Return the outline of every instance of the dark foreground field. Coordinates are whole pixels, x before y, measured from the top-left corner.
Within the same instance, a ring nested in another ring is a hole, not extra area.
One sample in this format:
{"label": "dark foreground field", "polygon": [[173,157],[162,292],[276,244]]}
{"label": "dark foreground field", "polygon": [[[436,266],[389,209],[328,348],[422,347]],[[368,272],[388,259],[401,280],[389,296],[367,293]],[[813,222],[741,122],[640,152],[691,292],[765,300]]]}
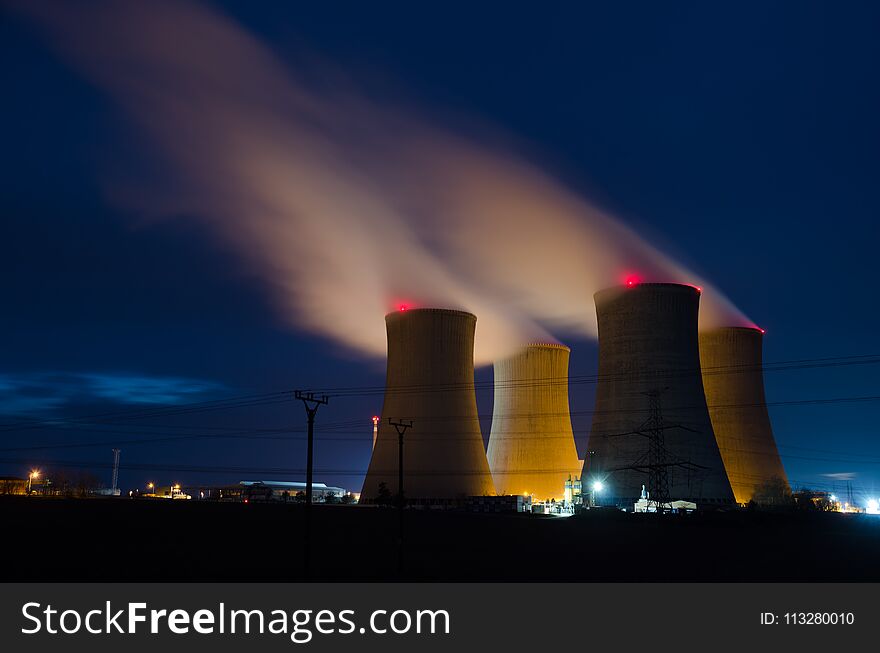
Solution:
{"label": "dark foreground field", "polygon": [[[404,576],[397,574],[397,512],[391,509],[315,505],[311,580],[347,581],[880,581],[880,518],[856,515],[739,513],[673,516],[592,513],[567,519],[524,515],[406,512]],[[115,499],[82,500],[16,497],[0,497],[0,521],[2,525],[3,581],[302,581],[302,506]]]}

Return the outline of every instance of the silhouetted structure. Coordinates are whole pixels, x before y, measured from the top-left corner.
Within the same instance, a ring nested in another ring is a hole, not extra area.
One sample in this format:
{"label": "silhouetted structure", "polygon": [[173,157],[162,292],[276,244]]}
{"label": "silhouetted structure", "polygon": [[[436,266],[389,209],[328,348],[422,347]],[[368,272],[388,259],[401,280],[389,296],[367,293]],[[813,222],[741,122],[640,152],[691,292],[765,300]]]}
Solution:
{"label": "silhouetted structure", "polygon": [[700,291],[692,286],[667,283],[641,283],[630,286],[605,289],[595,294],[599,335],[599,369],[595,408],[583,473],[584,484],[602,480],[604,490],[596,496],[597,503],[630,507],[640,497],[642,485],[648,482],[647,474],[636,467],[649,458],[651,440],[641,433],[651,413],[652,394],[662,390],[664,464],[668,466],[668,485],[670,499],[692,501],[700,505],[733,504],[733,495],[722,462],[707,409],[700,370],[698,335],[697,329]]}

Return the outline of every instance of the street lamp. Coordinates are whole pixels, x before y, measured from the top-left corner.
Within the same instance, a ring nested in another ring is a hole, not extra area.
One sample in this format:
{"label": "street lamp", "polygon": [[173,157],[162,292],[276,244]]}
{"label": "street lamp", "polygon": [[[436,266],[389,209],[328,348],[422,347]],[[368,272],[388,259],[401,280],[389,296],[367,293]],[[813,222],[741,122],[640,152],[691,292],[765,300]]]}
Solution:
{"label": "street lamp", "polygon": [[147,486],[146,486],[149,491],[150,489],[150,494],[153,494],[153,491],[155,486],[153,482],[148,482]]}
{"label": "street lamp", "polygon": [[38,478],[40,474],[39,470],[35,469],[30,472],[28,479],[28,485],[27,494],[30,495],[32,490],[32,480]]}
{"label": "street lamp", "polygon": [[604,483],[597,479],[592,482],[591,487],[591,507],[596,506],[596,496],[601,493],[604,489]]}

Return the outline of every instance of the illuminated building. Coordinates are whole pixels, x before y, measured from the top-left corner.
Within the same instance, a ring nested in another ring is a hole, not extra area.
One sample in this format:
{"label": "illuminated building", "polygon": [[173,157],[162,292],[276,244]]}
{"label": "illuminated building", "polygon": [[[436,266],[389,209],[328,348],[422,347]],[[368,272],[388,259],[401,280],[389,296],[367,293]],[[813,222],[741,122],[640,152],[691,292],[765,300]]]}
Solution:
{"label": "illuminated building", "polygon": [[0,477],[0,495],[23,495],[28,493],[28,479],[8,476]]}

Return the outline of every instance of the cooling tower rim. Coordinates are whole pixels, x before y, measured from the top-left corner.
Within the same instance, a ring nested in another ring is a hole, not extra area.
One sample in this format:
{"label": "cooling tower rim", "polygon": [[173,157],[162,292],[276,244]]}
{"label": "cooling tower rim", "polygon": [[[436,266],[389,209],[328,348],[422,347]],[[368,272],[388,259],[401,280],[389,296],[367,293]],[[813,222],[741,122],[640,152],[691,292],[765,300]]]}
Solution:
{"label": "cooling tower rim", "polygon": [[699,334],[701,335],[707,335],[725,333],[733,331],[736,332],[750,332],[758,336],[764,336],[764,331],[760,327],[754,326],[722,326],[718,327],[713,327],[705,329],[700,329]]}
{"label": "cooling tower rim", "polygon": [[542,342],[528,342],[524,347],[524,349],[557,349],[565,351],[571,353],[571,348],[566,345],[560,343]]}
{"label": "cooling tower rim", "polygon": [[597,304],[602,300],[617,297],[626,293],[634,293],[643,288],[647,288],[671,292],[691,294],[699,298],[702,293],[701,289],[694,285],[683,283],[661,282],[640,282],[632,286],[624,285],[618,285],[605,288],[594,293],[594,300]]}
{"label": "cooling tower rim", "polygon": [[467,311],[455,309],[433,308],[409,308],[405,310],[399,310],[390,312],[385,315],[385,320],[400,319],[409,314],[418,313],[432,313],[448,315],[456,315],[476,320],[476,315]]}

